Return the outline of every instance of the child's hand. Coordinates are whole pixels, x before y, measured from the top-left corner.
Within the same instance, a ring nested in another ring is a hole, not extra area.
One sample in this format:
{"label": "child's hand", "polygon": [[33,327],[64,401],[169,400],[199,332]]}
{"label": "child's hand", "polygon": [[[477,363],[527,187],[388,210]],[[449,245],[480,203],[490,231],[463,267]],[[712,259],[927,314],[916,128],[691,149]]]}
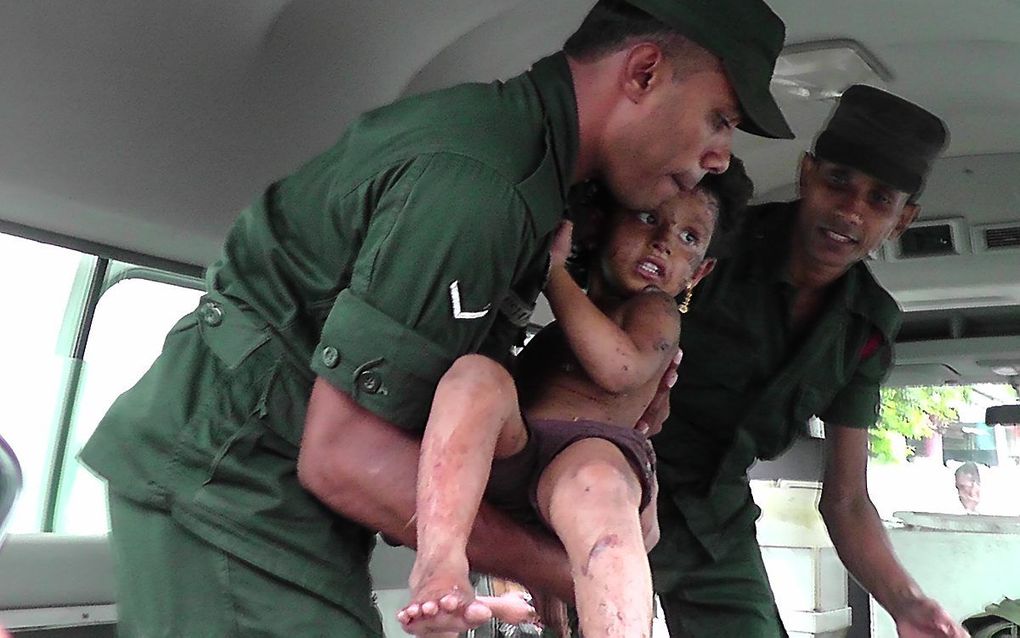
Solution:
{"label": "child's hand", "polygon": [[565,220],[560,225],[556,232],[550,252],[550,268],[564,267],[567,259],[571,253],[572,239],[573,223]]}

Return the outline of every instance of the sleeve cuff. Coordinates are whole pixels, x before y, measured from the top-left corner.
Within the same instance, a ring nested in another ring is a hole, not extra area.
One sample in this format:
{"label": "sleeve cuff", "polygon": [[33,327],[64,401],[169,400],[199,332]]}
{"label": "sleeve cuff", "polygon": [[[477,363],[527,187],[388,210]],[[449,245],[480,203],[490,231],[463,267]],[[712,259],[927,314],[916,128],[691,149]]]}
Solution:
{"label": "sleeve cuff", "polygon": [[316,374],[352,397],[359,405],[403,429],[420,431],[424,429],[438,381],[452,363],[454,357],[435,343],[421,336],[405,325],[394,320],[345,289],[339,295],[323,327],[320,342],[313,354],[311,365]]}
{"label": "sleeve cuff", "polygon": [[852,384],[844,388],[823,413],[818,415],[825,423],[853,428],[866,429],[874,426],[877,422],[880,404],[879,395],[879,387],[874,385],[865,386]]}

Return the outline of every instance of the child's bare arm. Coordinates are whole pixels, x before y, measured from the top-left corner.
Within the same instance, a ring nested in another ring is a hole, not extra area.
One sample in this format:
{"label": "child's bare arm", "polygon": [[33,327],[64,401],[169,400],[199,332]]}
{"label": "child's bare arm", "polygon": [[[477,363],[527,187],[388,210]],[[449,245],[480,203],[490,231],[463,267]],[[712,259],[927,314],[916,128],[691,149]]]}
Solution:
{"label": "child's bare arm", "polygon": [[[603,313],[582,294],[561,304],[553,301],[552,297],[560,297],[559,293],[549,293],[550,304],[571,349],[591,379],[601,387],[612,393],[627,392],[643,385],[662,373],[663,367],[676,351],[679,328],[679,314],[672,298],[660,291],[650,290],[631,299],[625,307],[623,321],[619,325]],[[554,279],[570,278],[566,274],[562,277],[554,274]],[[554,284],[550,281],[550,288],[559,287],[561,282]]]}
{"label": "child's bare arm", "polygon": [[569,227],[558,234],[552,254],[550,277],[545,292],[553,312],[572,350],[582,366],[595,383],[609,392],[617,393],[629,391],[646,383],[657,375],[661,375],[663,367],[676,351],[680,317],[673,299],[661,291],[652,290],[635,296],[623,308],[623,319],[619,325],[600,310],[576,283],[565,268],[564,241],[569,245]]}

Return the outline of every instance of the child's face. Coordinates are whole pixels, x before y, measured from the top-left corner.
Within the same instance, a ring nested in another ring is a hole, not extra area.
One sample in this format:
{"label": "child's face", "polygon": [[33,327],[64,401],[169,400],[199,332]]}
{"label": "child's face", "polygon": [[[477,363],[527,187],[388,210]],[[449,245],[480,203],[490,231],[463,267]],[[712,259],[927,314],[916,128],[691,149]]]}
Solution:
{"label": "child's face", "polygon": [[718,205],[715,198],[699,189],[672,197],[653,211],[634,211],[622,208],[613,212],[609,220],[611,226],[607,240],[600,254],[600,268],[602,277],[609,289],[622,296],[629,296],[653,286],[673,296],[679,294],[689,283],[696,283],[704,273],[701,266],[715,227]]}

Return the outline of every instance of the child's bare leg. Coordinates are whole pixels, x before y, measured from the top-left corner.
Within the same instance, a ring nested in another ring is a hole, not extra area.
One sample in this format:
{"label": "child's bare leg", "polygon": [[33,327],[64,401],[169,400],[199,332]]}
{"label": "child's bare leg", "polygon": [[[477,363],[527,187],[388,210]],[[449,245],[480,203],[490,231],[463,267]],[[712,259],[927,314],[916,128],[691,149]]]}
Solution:
{"label": "child's bare leg", "polygon": [[408,632],[434,634],[445,631],[455,632],[484,623],[493,615],[488,605],[475,601],[473,589],[468,579],[467,542],[489,475],[494,454],[504,458],[522,449],[526,440],[526,430],[520,417],[515,386],[509,373],[494,361],[477,354],[459,358],[439,382],[423,440],[419,463],[417,494],[417,557],[410,576],[411,602],[397,615]]}
{"label": "child's bare leg", "polygon": [[629,638],[650,637],[653,608],[652,582],[638,512],[641,496],[641,487],[633,469],[618,448],[603,439],[587,439],[573,444],[558,455],[543,473],[539,481],[538,500],[541,512],[565,546],[571,565],[575,587],[576,604],[582,633],[587,636]]}

